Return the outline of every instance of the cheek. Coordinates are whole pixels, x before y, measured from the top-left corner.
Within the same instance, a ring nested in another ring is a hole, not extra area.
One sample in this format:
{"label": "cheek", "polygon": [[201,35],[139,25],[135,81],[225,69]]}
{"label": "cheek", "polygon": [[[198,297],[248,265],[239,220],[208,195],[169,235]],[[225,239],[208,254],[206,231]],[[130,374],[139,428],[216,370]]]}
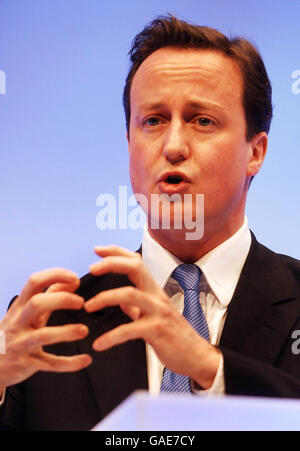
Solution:
{"label": "cheek", "polygon": [[139,180],[139,175],[141,171],[140,170],[138,162],[131,153],[130,155],[129,166],[129,171],[132,188],[134,192],[137,192],[137,189],[140,183]]}
{"label": "cheek", "polygon": [[215,143],[202,157],[198,163],[200,168],[201,180],[199,177],[199,183],[208,194],[214,195],[222,197],[234,194],[234,191],[238,190],[244,185],[248,164],[248,149],[244,142],[232,140],[223,140],[219,143]]}
{"label": "cheek", "polygon": [[245,141],[244,136],[239,136],[240,134],[236,133],[235,136],[226,136],[216,144],[213,158],[215,163],[215,168],[225,176],[225,178],[227,174],[230,179],[231,176],[235,177],[244,173],[247,167],[248,161],[248,152],[249,152],[247,144]]}
{"label": "cheek", "polygon": [[152,164],[142,151],[140,151],[135,147],[130,151],[129,164],[129,170],[132,187],[135,193],[145,193],[147,190],[147,186],[150,179]]}

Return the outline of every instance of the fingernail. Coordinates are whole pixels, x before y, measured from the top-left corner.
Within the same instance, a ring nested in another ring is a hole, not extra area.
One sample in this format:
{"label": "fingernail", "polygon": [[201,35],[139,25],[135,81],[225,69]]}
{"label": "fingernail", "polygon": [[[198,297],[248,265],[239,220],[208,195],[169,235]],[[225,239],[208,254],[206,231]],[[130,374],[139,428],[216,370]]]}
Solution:
{"label": "fingernail", "polygon": [[77,281],[78,277],[77,275],[67,274],[65,277],[66,284],[68,282],[72,282],[72,283],[76,281]]}
{"label": "fingernail", "polygon": [[90,272],[93,273],[91,272],[96,271],[98,270],[99,262],[96,262],[98,263],[91,264],[89,268]]}
{"label": "fingernail", "polygon": [[104,349],[105,348],[103,344],[101,343],[103,342],[95,342],[93,346],[94,350],[96,351],[100,351]]}
{"label": "fingernail", "polygon": [[83,307],[84,302],[84,298],[80,297],[81,298],[76,298],[78,299],[74,300],[74,307],[80,309]]}
{"label": "fingernail", "polygon": [[93,301],[90,301],[86,302],[84,306],[87,311],[91,311],[95,305],[95,302]]}
{"label": "fingernail", "polygon": [[90,355],[86,354],[83,354],[82,357],[83,364],[86,366],[90,365],[93,361],[93,360]]}
{"label": "fingernail", "polygon": [[79,334],[82,336],[86,336],[89,332],[89,330],[87,326],[81,325],[83,326],[80,326],[79,330]]}

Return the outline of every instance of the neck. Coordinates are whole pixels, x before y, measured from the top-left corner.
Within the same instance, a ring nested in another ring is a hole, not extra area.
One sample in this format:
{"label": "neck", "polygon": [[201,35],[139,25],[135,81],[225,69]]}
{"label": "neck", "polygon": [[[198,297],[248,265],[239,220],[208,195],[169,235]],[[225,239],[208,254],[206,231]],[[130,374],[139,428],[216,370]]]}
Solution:
{"label": "neck", "polygon": [[193,263],[197,261],[202,257],[232,236],[240,229],[244,221],[244,216],[243,216],[233,224],[224,224],[221,228],[219,223],[216,228],[209,227],[205,226],[205,231],[202,238],[198,240],[186,240],[186,233],[190,232],[187,230],[179,230],[173,229],[169,230],[159,229],[151,229],[148,225],[148,231],[151,237],[162,246],[182,261],[186,263]]}

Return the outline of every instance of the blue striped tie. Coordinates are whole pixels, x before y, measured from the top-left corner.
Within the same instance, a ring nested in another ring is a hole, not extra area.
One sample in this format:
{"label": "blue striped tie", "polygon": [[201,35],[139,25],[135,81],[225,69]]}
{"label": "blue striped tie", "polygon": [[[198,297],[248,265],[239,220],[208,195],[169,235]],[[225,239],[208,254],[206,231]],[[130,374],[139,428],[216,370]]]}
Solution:
{"label": "blue striped tie", "polygon": [[[178,282],[184,291],[184,306],[183,315],[186,319],[199,334],[209,342],[209,332],[205,316],[201,307],[199,300],[199,285],[202,272],[199,267],[193,264],[180,264],[174,271],[171,276],[173,278]],[[165,367],[161,387],[161,392],[180,392],[191,393],[189,377],[175,373],[169,369]]]}

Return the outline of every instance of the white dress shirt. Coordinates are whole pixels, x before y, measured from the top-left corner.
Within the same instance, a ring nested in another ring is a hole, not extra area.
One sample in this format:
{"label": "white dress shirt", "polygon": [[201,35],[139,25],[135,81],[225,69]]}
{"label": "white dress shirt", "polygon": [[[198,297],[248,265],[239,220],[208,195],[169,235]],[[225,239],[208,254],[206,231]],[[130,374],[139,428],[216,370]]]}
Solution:
{"label": "white dress shirt", "polygon": [[4,403],[5,399],[6,390],[5,388],[2,392],[2,394],[0,394],[0,405],[1,407]]}
{"label": "white dress shirt", "polygon": [[[251,245],[251,237],[246,216],[243,225],[235,234],[195,262],[202,272],[200,283],[199,301],[207,320],[211,344],[215,345],[219,344],[227,312],[227,308],[232,298]],[[142,258],[157,284],[164,289],[178,310],[182,313],[184,306],[184,295],[181,286],[170,276],[176,267],[183,262],[160,245],[150,235],[145,228],[142,245]],[[147,344],[146,348],[149,391],[152,394],[159,394],[164,366],[158,358],[153,348]],[[192,387],[193,391],[200,395],[221,395],[225,393],[223,365],[222,357],[213,385],[207,390],[197,390]]]}

